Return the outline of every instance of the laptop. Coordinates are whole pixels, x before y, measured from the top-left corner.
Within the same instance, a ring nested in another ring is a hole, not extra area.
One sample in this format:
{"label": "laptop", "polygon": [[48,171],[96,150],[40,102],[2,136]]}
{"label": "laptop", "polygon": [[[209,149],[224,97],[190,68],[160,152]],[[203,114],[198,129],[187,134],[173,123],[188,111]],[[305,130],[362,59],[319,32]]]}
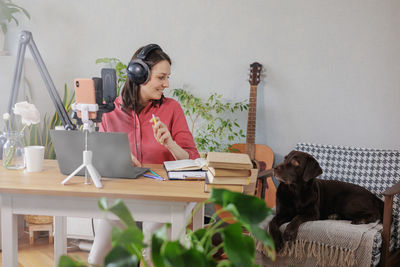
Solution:
{"label": "laptop", "polygon": [[[127,135],[125,133],[97,132],[88,133],[88,145],[87,150],[93,151],[93,156],[92,163],[98,172],[102,177],[115,178],[137,178],[149,170],[146,168],[136,167],[132,165],[130,147]],[[83,150],[85,150],[85,133],[81,131],[50,130],[50,134],[55,150],[56,156],[61,174],[69,175],[83,163]],[[76,175],[85,176],[85,167]]]}

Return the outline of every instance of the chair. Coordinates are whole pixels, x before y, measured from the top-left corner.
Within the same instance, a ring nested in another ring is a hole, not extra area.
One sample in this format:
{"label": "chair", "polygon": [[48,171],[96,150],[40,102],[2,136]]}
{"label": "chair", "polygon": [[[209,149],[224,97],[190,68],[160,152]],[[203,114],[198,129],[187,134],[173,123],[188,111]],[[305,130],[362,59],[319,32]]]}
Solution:
{"label": "chair", "polygon": [[[384,150],[303,143],[298,143],[294,149],[311,154],[319,163],[324,173],[318,178],[325,179],[332,179],[357,184],[364,187],[384,200],[384,218],[382,224],[372,225],[352,225],[348,222],[331,220],[307,222],[300,226],[297,240],[291,244],[286,243],[282,253],[277,258],[275,263],[268,262],[267,266],[280,266],[280,262],[287,266],[287,263],[300,265],[307,261],[304,265],[333,266],[400,266],[400,202],[398,194],[400,193],[400,150]],[[346,247],[345,242],[353,242],[355,247]],[[359,230],[361,239],[355,239]],[[284,231],[285,224],[279,230]],[[270,175],[265,172],[259,175]],[[364,256],[362,251],[368,252]],[[317,239],[318,236],[323,238]]]}

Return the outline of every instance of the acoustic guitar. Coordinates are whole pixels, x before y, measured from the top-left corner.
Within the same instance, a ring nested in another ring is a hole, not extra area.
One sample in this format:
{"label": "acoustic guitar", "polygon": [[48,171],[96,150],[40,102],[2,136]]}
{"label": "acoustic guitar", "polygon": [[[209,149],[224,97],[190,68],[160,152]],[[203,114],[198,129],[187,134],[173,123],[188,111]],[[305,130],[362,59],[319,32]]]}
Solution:
{"label": "acoustic guitar", "polygon": [[[250,92],[249,105],[247,129],[246,144],[236,144],[232,145],[232,150],[241,153],[247,153],[254,162],[258,163],[259,172],[272,168],[274,158],[274,154],[271,148],[266,145],[260,144],[255,144],[256,122],[257,93],[257,88],[260,81],[262,66],[259,62],[255,62],[250,65],[250,76],[249,80],[250,86]],[[270,176],[266,181],[267,182],[264,199],[268,207],[273,208],[276,203],[276,188]],[[256,186],[256,196],[260,197],[262,196],[263,184],[262,180],[258,179]]]}

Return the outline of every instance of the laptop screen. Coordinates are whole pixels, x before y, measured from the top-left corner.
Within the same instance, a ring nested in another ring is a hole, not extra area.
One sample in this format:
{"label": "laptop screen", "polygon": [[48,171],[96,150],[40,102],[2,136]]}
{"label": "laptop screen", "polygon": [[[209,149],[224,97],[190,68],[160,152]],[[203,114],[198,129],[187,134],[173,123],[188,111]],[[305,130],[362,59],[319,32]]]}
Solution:
{"label": "laptop screen", "polygon": [[[149,168],[136,167],[132,165],[130,147],[127,135],[125,133],[95,132],[87,134],[87,149],[93,152],[92,164],[102,177],[117,178],[136,178],[146,172]],[[80,131],[51,130],[50,134],[54,147],[60,171],[65,175],[69,175],[83,163],[83,152],[85,149],[85,133]],[[85,176],[85,169],[83,169],[76,175]]]}

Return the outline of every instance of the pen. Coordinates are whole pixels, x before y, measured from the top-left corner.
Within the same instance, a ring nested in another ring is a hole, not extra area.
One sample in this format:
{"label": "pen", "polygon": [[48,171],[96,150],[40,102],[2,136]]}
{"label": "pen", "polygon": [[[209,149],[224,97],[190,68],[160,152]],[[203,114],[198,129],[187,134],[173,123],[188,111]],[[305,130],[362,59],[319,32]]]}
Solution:
{"label": "pen", "polygon": [[[152,114],[152,117],[154,125],[156,125],[156,121],[157,122],[154,114]],[[160,144],[161,144],[161,142],[159,138],[157,139]],[[152,173],[153,173],[153,172],[152,171]]]}
{"label": "pen", "polygon": [[157,122],[154,114],[152,114],[152,118],[155,126],[156,122]]}
{"label": "pen", "polygon": [[164,180],[162,181],[166,180],[162,177],[152,175],[144,174],[143,175],[144,177],[160,180]]}
{"label": "pen", "polygon": [[162,177],[150,169],[149,170],[150,172],[156,176],[160,177]]}

